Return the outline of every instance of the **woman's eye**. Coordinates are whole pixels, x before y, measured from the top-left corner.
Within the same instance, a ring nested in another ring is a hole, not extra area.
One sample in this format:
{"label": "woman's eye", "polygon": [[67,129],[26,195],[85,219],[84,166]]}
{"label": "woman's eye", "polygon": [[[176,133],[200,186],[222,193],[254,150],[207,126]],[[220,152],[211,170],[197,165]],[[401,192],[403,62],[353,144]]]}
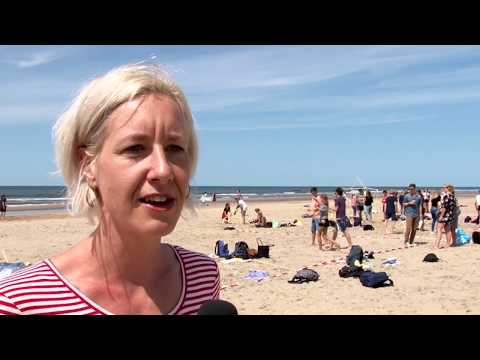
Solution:
{"label": "woman's eye", "polygon": [[176,153],[177,152],[184,152],[184,148],[182,146],[174,144],[170,144],[172,145],[168,145],[166,148],[167,151]]}
{"label": "woman's eye", "polygon": [[127,147],[124,151],[124,152],[132,154],[137,154],[141,152],[145,149],[143,145],[137,144],[138,145],[134,145]]}

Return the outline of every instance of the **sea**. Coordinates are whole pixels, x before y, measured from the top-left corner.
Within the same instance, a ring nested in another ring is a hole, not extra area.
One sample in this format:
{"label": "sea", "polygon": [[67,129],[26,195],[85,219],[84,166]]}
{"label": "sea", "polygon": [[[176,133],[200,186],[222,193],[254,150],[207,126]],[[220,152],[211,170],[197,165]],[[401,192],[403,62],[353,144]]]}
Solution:
{"label": "sea", "polygon": [[[66,204],[68,200],[66,196],[66,188],[62,186],[0,186],[0,195],[5,195],[7,198],[8,210],[7,214],[23,213],[27,210],[29,213],[46,212],[58,212],[65,211]],[[217,202],[222,202],[233,201],[238,191],[242,194],[243,198],[252,201],[301,199],[309,199],[310,195],[310,186],[191,186],[191,196],[194,201],[200,201],[205,192],[210,199],[215,193]],[[460,187],[455,189],[457,193],[475,194],[480,187]],[[329,195],[333,195],[337,186],[317,186],[319,193],[325,193]],[[399,191],[405,190],[405,187],[392,186],[371,186],[370,189],[378,189],[380,193],[384,189]],[[440,190],[439,187],[418,186],[421,189],[428,189],[431,191]],[[346,191],[356,186],[342,186]]]}

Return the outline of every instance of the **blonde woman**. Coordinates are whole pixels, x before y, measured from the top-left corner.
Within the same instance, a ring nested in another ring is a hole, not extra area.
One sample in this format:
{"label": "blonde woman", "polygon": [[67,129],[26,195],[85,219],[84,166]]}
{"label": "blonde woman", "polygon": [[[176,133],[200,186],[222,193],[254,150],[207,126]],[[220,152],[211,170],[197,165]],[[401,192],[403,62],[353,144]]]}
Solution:
{"label": "blonde woman", "polygon": [[189,182],[195,171],[198,148],[191,111],[182,90],[155,65],[127,65],[113,70],[86,85],[68,109],[59,119],[54,128],[56,159],[71,198],[70,211],[75,215],[86,216],[96,225],[96,229],[71,248],[0,280],[0,313],[21,314],[196,314],[203,303],[219,297],[219,273],[216,263],[206,256],[162,242],[162,238],[173,231],[189,196]]}

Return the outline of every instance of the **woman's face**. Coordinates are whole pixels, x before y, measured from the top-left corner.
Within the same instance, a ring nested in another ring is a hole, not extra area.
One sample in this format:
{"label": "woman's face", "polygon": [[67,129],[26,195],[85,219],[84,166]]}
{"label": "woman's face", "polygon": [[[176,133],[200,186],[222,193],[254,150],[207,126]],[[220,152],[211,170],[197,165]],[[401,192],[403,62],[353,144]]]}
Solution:
{"label": "woman's face", "polygon": [[110,223],[123,234],[131,234],[141,237],[161,237],[171,232],[177,223],[188,192],[190,160],[187,150],[189,139],[184,120],[174,100],[167,96],[158,94],[150,94],[122,104],[108,117],[106,125],[106,137],[101,150],[92,166],[93,179],[101,198],[100,206],[106,226]]}

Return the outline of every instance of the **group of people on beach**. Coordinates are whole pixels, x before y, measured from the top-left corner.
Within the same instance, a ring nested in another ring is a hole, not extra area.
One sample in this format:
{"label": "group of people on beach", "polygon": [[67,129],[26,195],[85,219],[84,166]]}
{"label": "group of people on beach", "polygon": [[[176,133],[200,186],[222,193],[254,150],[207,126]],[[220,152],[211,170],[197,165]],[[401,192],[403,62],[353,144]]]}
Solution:
{"label": "group of people on beach", "polygon": [[[431,230],[436,236],[433,244],[433,248],[441,248],[442,238],[446,238],[446,246],[454,246],[456,242],[456,232],[460,210],[453,185],[448,184],[442,187],[441,193],[435,192],[432,195],[428,189],[420,191],[413,182],[408,186],[408,190],[399,194],[393,190],[389,191],[383,190],[382,204],[383,222],[385,222],[384,235],[394,233],[395,223],[399,219],[405,222],[404,239],[404,245],[408,247],[413,245],[417,230],[425,231],[425,219],[430,218],[432,221]],[[314,186],[311,190],[311,209],[312,222],[311,229],[313,246],[317,242],[321,250],[327,249],[332,250],[339,248],[336,238],[340,229],[350,247],[352,244],[351,236],[348,229],[350,221],[345,212],[347,200],[342,188],[337,188],[335,194],[334,209],[329,209],[327,194],[318,194],[318,189]],[[372,212],[373,198],[370,191],[366,191],[364,197],[362,193],[352,193],[350,201],[354,221],[354,225],[362,225],[362,212],[364,212],[367,223],[373,224]],[[476,206],[477,211],[480,215],[480,196],[477,195]],[[332,237],[328,238],[327,227],[333,227]],[[335,220],[329,220],[329,212],[335,213]]]}

